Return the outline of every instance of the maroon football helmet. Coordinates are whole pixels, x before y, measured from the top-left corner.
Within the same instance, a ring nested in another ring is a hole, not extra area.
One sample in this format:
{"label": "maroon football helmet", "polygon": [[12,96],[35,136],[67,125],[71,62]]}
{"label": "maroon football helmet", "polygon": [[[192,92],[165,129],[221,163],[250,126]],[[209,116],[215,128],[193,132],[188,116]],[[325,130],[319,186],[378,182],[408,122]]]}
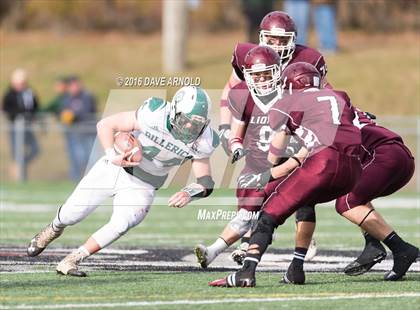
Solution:
{"label": "maroon football helmet", "polygon": [[288,62],[291,58],[295,49],[295,45],[297,34],[297,29],[294,22],[291,17],[287,14],[281,11],[274,11],[267,14],[262,20],[260,24],[260,45],[269,46],[279,53],[282,62]]}
{"label": "maroon football helmet", "polygon": [[303,62],[299,62],[288,65],[281,75],[280,81],[282,92],[282,94],[291,94],[295,91],[301,91],[310,88],[320,88],[321,76],[319,72],[316,67],[309,63]]}
{"label": "maroon football helmet", "polygon": [[245,80],[250,91],[255,93],[256,95],[263,96],[268,95],[278,90],[278,88],[280,77],[280,56],[274,50],[267,46],[258,46],[251,49],[245,56],[243,70]]}

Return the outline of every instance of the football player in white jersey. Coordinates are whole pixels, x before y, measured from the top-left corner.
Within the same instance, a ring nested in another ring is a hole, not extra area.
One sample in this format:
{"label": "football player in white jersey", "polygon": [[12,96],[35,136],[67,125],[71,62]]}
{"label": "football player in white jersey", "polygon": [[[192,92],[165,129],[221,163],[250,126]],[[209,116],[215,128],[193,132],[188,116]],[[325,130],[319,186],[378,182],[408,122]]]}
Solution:
{"label": "football player in white jersey", "polygon": [[[145,218],[154,199],[155,191],[163,185],[170,169],[181,164],[187,160],[192,159],[192,170],[197,180],[172,196],[167,203],[172,207],[182,208],[192,200],[206,197],[211,194],[214,184],[211,174],[209,158],[219,142],[218,136],[209,125],[209,112],[211,105],[210,99],[205,91],[198,87],[188,86],[179,89],[170,103],[160,98],[151,97],[136,111],[122,112],[105,118],[98,122],[97,127],[98,137],[107,155],[100,158],[78,185],[66,202],[59,208],[55,218],[31,240],[26,253],[30,256],[37,256],[55,239],[61,235],[66,226],[73,225],[83,220],[107,198],[113,197],[113,211],[110,221],[93,234],[84,244],[65,257],[58,265],[56,269],[59,274],[84,277],[86,273],[78,269],[79,263],[91,255],[112,243]],[[127,161],[124,154],[117,154],[114,150],[114,136],[117,131],[126,132],[134,132],[142,148],[142,160],[136,163]]]}

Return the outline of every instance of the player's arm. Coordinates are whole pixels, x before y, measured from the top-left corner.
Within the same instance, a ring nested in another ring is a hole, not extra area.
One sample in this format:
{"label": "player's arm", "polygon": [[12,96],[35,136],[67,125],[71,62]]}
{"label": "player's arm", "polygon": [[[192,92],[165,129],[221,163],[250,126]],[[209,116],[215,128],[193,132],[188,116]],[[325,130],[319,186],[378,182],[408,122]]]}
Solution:
{"label": "player's arm", "polygon": [[279,165],[278,164],[281,159],[288,142],[289,137],[285,131],[281,130],[275,134],[271,143],[268,156],[268,160],[272,163],[274,167],[258,174],[250,174],[244,175],[239,178],[238,183],[241,188],[262,188],[270,181],[286,176],[302,164],[308,153],[307,149],[303,147],[294,155],[283,163]]}
{"label": "player's arm", "polygon": [[246,155],[247,153],[243,146],[243,140],[245,136],[246,130],[246,124],[242,121],[238,120],[235,118],[233,118],[232,125],[231,133],[229,139],[229,148],[232,154],[232,163],[234,163]]}
{"label": "player's arm", "polygon": [[115,114],[104,118],[97,123],[97,131],[98,137],[104,149],[109,161],[117,165],[126,167],[130,166],[134,166],[138,165],[138,163],[126,161],[124,158],[130,154],[116,154],[113,147],[114,143],[114,136],[117,131],[129,132],[141,129],[136,118],[136,111],[129,111]]}
{"label": "player's arm", "polygon": [[180,191],[173,195],[169,200],[169,206],[174,207],[181,208],[188,204],[190,201],[199,199],[204,198],[208,196],[213,192],[214,182],[211,176],[210,162],[209,158],[204,158],[202,159],[194,159],[192,162],[192,169],[194,174],[196,178],[196,182],[192,183],[185,187]]}
{"label": "player's arm", "polygon": [[223,90],[222,95],[220,101],[220,114],[219,137],[223,148],[228,155],[229,153],[229,146],[228,141],[231,130],[232,114],[229,108],[228,97],[230,91],[234,86],[238,85],[241,81],[236,75],[233,70],[230,77]]}

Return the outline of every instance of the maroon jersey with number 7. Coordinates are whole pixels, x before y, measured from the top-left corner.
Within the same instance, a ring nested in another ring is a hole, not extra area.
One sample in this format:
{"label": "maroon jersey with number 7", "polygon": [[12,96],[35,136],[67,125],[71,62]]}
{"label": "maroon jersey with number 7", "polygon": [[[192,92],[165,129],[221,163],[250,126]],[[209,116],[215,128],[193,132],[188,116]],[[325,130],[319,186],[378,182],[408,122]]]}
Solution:
{"label": "maroon jersey with number 7", "polygon": [[345,98],[334,91],[330,89],[318,89],[314,88],[288,96],[287,95],[273,106],[269,114],[270,126],[273,130],[284,130],[291,134],[295,134],[303,143],[307,149],[313,152],[318,151],[326,147],[332,148],[340,153],[352,156],[358,156],[360,153],[361,135],[359,129],[353,125],[354,114]]}

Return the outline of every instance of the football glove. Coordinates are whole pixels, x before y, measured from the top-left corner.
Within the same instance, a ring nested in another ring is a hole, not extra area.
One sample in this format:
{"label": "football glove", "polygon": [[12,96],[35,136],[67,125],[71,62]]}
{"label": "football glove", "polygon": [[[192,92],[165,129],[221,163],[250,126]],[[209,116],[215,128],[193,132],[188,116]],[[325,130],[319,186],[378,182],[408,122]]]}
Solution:
{"label": "football glove", "polygon": [[270,170],[265,171],[265,172],[257,174],[245,174],[243,175],[238,178],[238,184],[239,188],[255,188],[259,190],[264,188],[266,184],[270,182],[273,179]]}
{"label": "football glove", "polygon": [[377,117],[375,117],[377,116],[369,112],[365,112],[366,116],[371,120],[376,120]]}
{"label": "football glove", "polygon": [[289,141],[289,143],[287,146],[285,153],[286,157],[290,157],[297,153],[301,148],[301,145],[299,141],[293,136],[292,136]]}
{"label": "football glove", "polygon": [[231,164],[232,162],[232,164],[236,162],[242,158],[243,157],[247,155],[249,151],[242,148],[237,148],[233,153],[232,158]]}
{"label": "football glove", "polygon": [[229,146],[229,137],[231,129],[231,126],[228,124],[223,124],[219,126],[219,133],[218,133],[221,144],[223,149],[228,156],[232,153],[231,152]]}

